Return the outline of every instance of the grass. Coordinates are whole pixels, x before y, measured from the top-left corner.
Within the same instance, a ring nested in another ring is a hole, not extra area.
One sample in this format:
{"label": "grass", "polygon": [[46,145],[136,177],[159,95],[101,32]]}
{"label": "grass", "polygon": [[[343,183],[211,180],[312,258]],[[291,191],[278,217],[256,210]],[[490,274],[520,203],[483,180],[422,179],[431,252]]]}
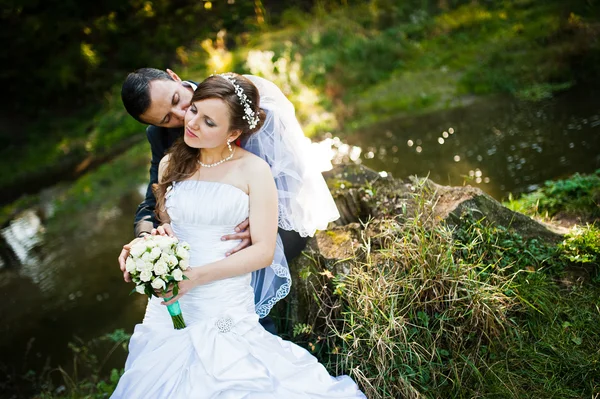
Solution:
{"label": "grass", "polygon": [[[598,42],[592,38],[599,29],[595,8],[555,1],[522,0],[517,2],[453,2],[455,6],[440,8],[433,2],[407,2],[406,6],[390,1],[376,1],[337,7],[320,7],[310,15],[291,11],[283,19],[282,24],[285,28],[251,38],[246,46],[258,51],[271,52],[267,62],[275,72],[279,61],[298,64],[303,82],[318,89],[325,109],[332,112],[346,130],[359,128],[392,116],[419,113],[461,104],[464,97],[504,92],[532,102],[550,97],[555,93],[568,88],[578,81],[578,71],[572,68],[576,60],[587,59],[583,67],[591,70],[592,61],[599,53]],[[247,62],[246,67],[253,73],[260,73],[269,68],[254,69]],[[238,60],[244,60],[244,49],[240,49]]]}
{"label": "grass", "polygon": [[[62,218],[66,223],[56,227],[62,229],[69,228],[81,222],[77,217],[65,217],[65,215],[79,215],[92,207],[100,209],[100,214],[107,212],[110,213],[115,205],[106,199],[120,198],[126,193],[130,192],[132,183],[143,185],[147,180],[147,167],[150,155],[148,143],[144,142],[132,146],[121,156],[100,166],[92,173],[88,173],[82,176],[74,182],[55,186],[50,196],[51,200],[50,206],[46,213],[46,217],[53,217]],[[39,207],[49,200],[47,195],[41,199],[40,195],[25,196],[10,204],[0,207],[0,224],[5,224],[14,218],[22,209]],[[49,223],[49,227],[54,225]]]}
{"label": "grass", "polygon": [[89,157],[100,156],[113,152],[125,139],[138,135],[141,141],[146,128],[129,116],[122,107],[117,87],[107,95],[103,106],[85,110],[69,117],[54,119],[50,114],[27,126],[28,133],[23,140],[10,140],[8,145],[0,151],[0,168],[3,172],[0,178],[0,186],[18,188],[19,182],[27,183],[29,178],[42,176],[50,170],[60,169],[62,165],[76,164]]}
{"label": "grass", "polygon": [[511,209],[531,216],[546,219],[551,219],[555,217],[569,218],[577,218],[591,222],[600,219],[600,169],[589,175],[576,174],[566,179],[545,182],[544,186],[517,199],[511,196],[505,205]]}
{"label": "grass", "polygon": [[[417,207],[412,218],[402,219],[394,217],[366,222],[362,229],[362,244],[356,252],[349,273],[334,275],[316,272],[324,267],[317,258],[311,278],[320,277],[312,285],[319,300],[319,316],[312,322],[299,324],[293,333],[308,343],[307,347],[319,355],[333,373],[349,373],[359,382],[369,398],[491,398],[571,398],[594,397],[600,393],[600,353],[596,347],[600,334],[596,327],[600,322],[600,289],[597,278],[571,280],[568,269],[588,258],[598,275],[598,229],[588,228],[586,233],[574,232],[567,236],[564,243],[556,246],[534,239],[526,240],[516,233],[464,214],[459,227],[453,230],[428,218],[432,204],[426,201],[431,196],[421,188],[416,191]],[[569,257],[575,247],[580,258]]]}
{"label": "grass", "polygon": [[107,369],[106,364],[115,353],[122,354],[127,351],[128,342],[131,336],[121,329],[112,332],[86,342],[79,340],[69,343],[69,348],[73,356],[71,364],[54,368],[46,368],[38,373],[31,371],[21,378],[26,381],[30,391],[26,396],[35,399],[104,399],[109,397],[115,389],[119,379],[124,369]]}

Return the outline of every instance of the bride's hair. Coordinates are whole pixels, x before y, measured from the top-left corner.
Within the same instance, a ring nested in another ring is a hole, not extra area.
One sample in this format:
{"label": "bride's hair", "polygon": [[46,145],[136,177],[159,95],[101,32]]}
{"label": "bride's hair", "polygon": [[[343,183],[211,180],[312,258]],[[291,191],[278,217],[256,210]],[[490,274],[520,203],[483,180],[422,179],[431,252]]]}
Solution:
{"label": "bride's hair", "polygon": [[[235,79],[235,85],[241,88],[243,92],[251,102],[250,107],[258,117],[258,121],[252,129],[246,117],[246,111],[233,83],[228,78],[218,75],[212,75],[199,84],[192,97],[192,103],[208,99],[222,99],[229,109],[230,121],[230,131],[241,130],[240,140],[260,130],[265,120],[266,114],[260,107],[260,96],[257,88],[251,81],[241,75],[229,73],[227,77]],[[165,196],[167,188],[174,182],[187,179],[197,171],[200,149],[190,147],[184,142],[183,138],[179,138],[168,151],[170,155],[169,161],[160,183],[152,185],[157,202],[156,201],[155,213],[160,221],[160,212],[165,210]]]}

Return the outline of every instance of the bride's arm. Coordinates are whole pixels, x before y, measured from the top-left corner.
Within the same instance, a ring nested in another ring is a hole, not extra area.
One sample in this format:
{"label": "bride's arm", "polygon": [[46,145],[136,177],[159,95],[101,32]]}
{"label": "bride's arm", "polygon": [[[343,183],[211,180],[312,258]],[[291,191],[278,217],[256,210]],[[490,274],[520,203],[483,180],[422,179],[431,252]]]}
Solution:
{"label": "bride's arm", "polygon": [[179,282],[179,294],[164,304],[173,303],[195,286],[252,272],[256,270],[270,266],[273,260],[276,245],[278,220],[277,191],[269,166],[261,159],[252,157],[251,165],[245,169],[247,175],[251,176],[249,182],[249,217],[252,245],[221,260],[198,267],[193,267],[184,273],[189,279]]}

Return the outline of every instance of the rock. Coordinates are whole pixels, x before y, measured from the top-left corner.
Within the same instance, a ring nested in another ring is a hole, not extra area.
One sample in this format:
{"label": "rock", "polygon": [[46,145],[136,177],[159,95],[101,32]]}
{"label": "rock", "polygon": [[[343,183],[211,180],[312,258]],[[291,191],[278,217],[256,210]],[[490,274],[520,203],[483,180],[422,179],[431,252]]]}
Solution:
{"label": "rock", "polygon": [[[529,217],[509,209],[481,190],[470,186],[458,187],[441,186],[429,180],[413,177],[405,181],[388,176],[383,178],[377,173],[361,165],[338,166],[326,177],[342,216],[336,224],[341,225],[360,221],[364,222],[372,218],[379,219],[387,217],[397,217],[401,220],[412,216],[424,207],[417,206],[419,200],[430,204],[432,213],[425,218],[433,223],[445,222],[452,226],[457,225],[464,214],[471,214],[476,218],[514,231],[526,238],[539,238],[545,241],[556,242],[561,240],[567,229],[539,222]],[[349,188],[343,190],[341,182],[348,182]]]}
{"label": "rock", "polygon": [[313,292],[335,276],[342,276],[349,273],[351,264],[356,255],[355,250],[359,247],[360,231],[360,224],[354,223],[344,226],[334,227],[325,231],[318,231],[308,242],[305,251],[289,265],[293,283],[288,298],[288,314],[286,318],[290,321],[292,325],[314,318],[319,308],[315,302]]}
{"label": "rock", "polygon": [[363,206],[363,202],[360,197],[364,187],[380,178],[379,173],[360,165],[348,164],[350,165],[338,166],[328,172],[324,172],[324,176],[335,200],[341,217],[336,222],[337,225],[345,225],[358,222],[368,217],[369,209]]}
{"label": "rock", "polygon": [[[371,249],[385,247],[390,244],[385,240],[394,240],[404,221],[415,216],[417,212],[430,212],[426,215],[420,214],[420,220],[427,224],[447,223],[453,227],[461,223],[461,217],[467,214],[491,223],[505,227],[527,238],[535,238],[554,243],[562,239],[561,231],[554,227],[540,223],[526,216],[510,210],[478,188],[441,186],[431,181],[414,177],[405,181],[388,176],[382,177],[378,173],[360,165],[348,165],[337,167],[325,174],[326,180],[342,216],[329,230],[317,232],[309,241],[303,254],[290,264],[293,283],[287,302],[286,318],[292,329],[295,324],[315,320],[320,308],[314,297],[315,291],[321,292],[323,287],[335,277],[341,278],[349,272],[351,266],[363,253],[357,250],[363,240],[369,240]],[[377,255],[374,251],[371,256]]]}
{"label": "rock", "polygon": [[426,181],[427,186],[436,194],[434,200],[435,204],[434,208],[435,218],[442,220],[452,226],[458,225],[462,216],[466,214],[472,215],[476,218],[498,226],[502,226],[519,234],[525,238],[538,238],[542,240],[555,243],[562,240],[562,235],[566,234],[567,230],[553,225],[542,223],[520,213],[512,211],[481,190],[470,186],[462,187],[449,187],[439,185],[431,181]]}

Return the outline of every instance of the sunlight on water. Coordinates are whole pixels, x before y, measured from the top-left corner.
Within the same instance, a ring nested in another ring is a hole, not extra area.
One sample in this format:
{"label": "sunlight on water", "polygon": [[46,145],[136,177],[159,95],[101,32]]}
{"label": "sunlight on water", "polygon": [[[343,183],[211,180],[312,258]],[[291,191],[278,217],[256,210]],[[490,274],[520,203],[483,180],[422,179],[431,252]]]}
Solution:
{"label": "sunlight on water", "polygon": [[509,193],[519,193],[533,190],[547,180],[560,178],[576,172],[585,173],[600,168],[600,120],[593,93],[582,93],[572,91],[554,99],[539,103],[528,103],[506,98],[490,98],[482,99],[468,107],[435,112],[431,114],[388,121],[355,133],[346,139],[347,143],[365,149],[361,157],[365,165],[376,170],[386,170],[401,179],[411,175],[428,176],[438,184],[453,185],[469,184],[480,188],[497,199],[506,198]]}

